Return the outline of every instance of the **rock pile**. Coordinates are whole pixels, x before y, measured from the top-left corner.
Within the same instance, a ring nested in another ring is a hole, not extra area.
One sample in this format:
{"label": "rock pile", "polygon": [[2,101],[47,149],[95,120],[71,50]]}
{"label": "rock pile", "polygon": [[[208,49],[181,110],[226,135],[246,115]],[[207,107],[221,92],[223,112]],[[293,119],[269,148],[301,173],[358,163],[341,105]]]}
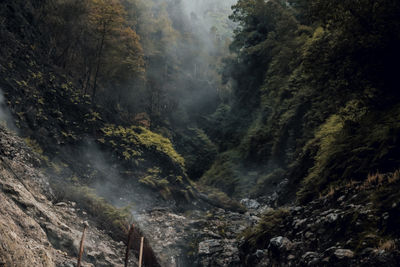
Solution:
{"label": "rock pile", "polygon": [[241,261],[244,266],[396,266],[400,262],[399,239],[387,241],[390,245],[382,246],[382,238],[377,235],[387,227],[385,221],[390,220],[384,216],[391,213],[376,209],[371,202],[364,202],[367,198],[359,193],[356,189],[352,190],[347,189],[334,195],[329,195],[313,201],[304,206],[295,206],[284,208],[287,214],[278,228],[282,235],[271,238],[267,244],[259,248],[254,247],[247,241],[240,244]]}

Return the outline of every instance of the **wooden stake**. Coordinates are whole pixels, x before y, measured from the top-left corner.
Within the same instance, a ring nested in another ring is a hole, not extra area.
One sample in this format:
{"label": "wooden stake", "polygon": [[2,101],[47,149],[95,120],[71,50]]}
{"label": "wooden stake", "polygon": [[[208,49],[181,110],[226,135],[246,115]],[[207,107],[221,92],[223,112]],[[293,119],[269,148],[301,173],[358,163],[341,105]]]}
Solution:
{"label": "wooden stake", "polygon": [[125,267],[128,267],[129,256],[129,252],[131,248],[133,232],[134,230],[134,224],[132,224],[129,231],[128,238],[127,246],[126,250],[125,261]]}
{"label": "wooden stake", "polygon": [[139,267],[142,267],[142,263],[143,251],[144,237],[141,237],[140,251],[139,258]]}
{"label": "wooden stake", "polygon": [[80,267],[81,265],[81,261],[84,249],[84,242],[86,231],[88,227],[88,223],[86,222],[84,222],[84,229],[82,234],[82,238],[81,238],[79,254],[77,263],[77,267]]}

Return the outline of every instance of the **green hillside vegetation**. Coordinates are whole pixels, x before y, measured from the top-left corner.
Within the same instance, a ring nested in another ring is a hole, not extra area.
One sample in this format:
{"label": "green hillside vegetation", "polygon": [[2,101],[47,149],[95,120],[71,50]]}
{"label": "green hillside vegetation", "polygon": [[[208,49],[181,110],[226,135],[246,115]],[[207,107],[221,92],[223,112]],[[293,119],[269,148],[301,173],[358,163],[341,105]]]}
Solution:
{"label": "green hillside vegetation", "polygon": [[[23,7],[20,2],[6,1],[1,4],[1,39],[2,43],[0,71],[2,75],[0,83],[18,127],[36,152],[40,154],[43,161],[60,178],[84,185],[89,185],[101,179],[110,179],[106,173],[102,174],[96,168],[90,158],[85,158],[83,150],[92,140],[96,142],[100,151],[114,155],[107,164],[119,164],[127,176],[127,182],[132,179],[159,192],[163,198],[189,201],[193,197],[191,184],[186,173],[184,159],[175,149],[170,140],[156,133],[157,128],[162,124],[152,123],[161,115],[150,112],[152,107],[164,105],[154,98],[149,96],[151,80],[146,76],[153,72],[148,64],[146,73],[144,56],[153,53],[160,53],[167,59],[170,55],[163,51],[156,52],[176,42],[179,34],[173,34],[172,23],[165,10],[166,6],[157,11],[149,1],[90,0],[86,1],[58,0],[48,1],[27,2]],[[171,33],[171,40],[167,38],[164,43],[159,43],[159,38],[150,32]],[[145,14],[163,12],[159,22]],[[15,25],[25,25],[21,31],[14,30]],[[156,173],[152,172],[153,168],[161,171]]]}
{"label": "green hillside vegetation", "polygon": [[232,56],[225,61],[224,80],[234,80],[236,85],[233,91],[234,96],[230,106],[228,128],[212,135],[217,143],[223,143],[224,131],[236,133],[236,143],[231,140],[220,148],[227,150],[219,155],[210,170],[205,173],[201,179],[203,183],[216,186],[232,196],[242,197],[250,193],[255,197],[264,195],[270,191],[271,186],[285,178],[289,178],[289,196],[284,196],[285,200],[297,198],[304,203],[329,190],[330,186],[346,183],[351,179],[362,180],[369,174],[377,171],[388,172],[393,171],[399,166],[399,145],[397,136],[399,131],[398,96],[395,79],[397,71],[393,64],[399,59],[399,51],[395,48],[399,43],[399,24],[395,14],[399,11],[399,5],[391,1],[384,1],[378,5],[371,1],[363,1],[355,8],[349,3],[333,3],[326,1],[240,1],[234,6],[231,18],[239,25],[235,32],[231,48]]}
{"label": "green hillside vegetation", "polygon": [[[117,169],[125,182],[153,190],[161,200],[189,203],[200,195],[212,205],[243,212],[244,208],[235,201],[245,197],[265,199],[278,187],[282,190],[276,204],[298,203],[307,204],[350,184],[363,184],[375,173],[394,174],[400,165],[400,112],[398,84],[400,53],[400,2],[387,0],[338,1],[318,0],[240,0],[229,10],[226,2],[208,1],[208,7],[186,14],[181,1],[145,0],[37,0],[19,1],[5,0],[0,3],[0,87],[18,129],[49,170],[60,180],[82,188],[83,201],[93,198],[85,187],[111,178],[97,167],[85,153],[86,147],[108,156],[102,169]],[[284,219],[286,210],[279,210],[266,215],[256,230],[245,233],[246,240],[253,246],[264,246],[275,231],[275,225]],[[390,187],[398,184],[388,182],[380,191],[371,190],[377,211],[385,193],[389,199],[398,195]],[[126,218],[113,210],[102,201],[91,203],[116,217],[117,225]],[[283,189],[278,186],[284,181],[286,185]]]}

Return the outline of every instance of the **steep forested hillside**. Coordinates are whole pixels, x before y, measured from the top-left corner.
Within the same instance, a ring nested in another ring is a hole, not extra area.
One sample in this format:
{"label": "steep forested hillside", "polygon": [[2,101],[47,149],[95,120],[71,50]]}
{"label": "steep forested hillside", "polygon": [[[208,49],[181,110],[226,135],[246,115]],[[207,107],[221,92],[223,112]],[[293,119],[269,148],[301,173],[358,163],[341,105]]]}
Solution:
{"label": "steep forested hillside", "polygon": [[54,192],[52,201],[75,201],[104,230],[117,240],[124,240],[131,220],[138,220],[149,238],[150,263],[172,266],[261,266],[394,264],[399,258],[399,224],[400,114],[400,95],[397,82],[400,58],[400,2],[392,0],[329,1],[325,0],[222,0],[218,1],[160,0],[3,0],[0,4],[0,119],[21,136],[39,159]]}
{"label": "steep forested hillside", "polygon": [[[229,136],[229,141],[213,166],[202,178],[205,183],[216,185],[231,195],[242,196],[244,192],[261,196],[284,177],[289,180],[289,197],[285,194],[282,199],[292,199],[300,183],[302,188],[296,192],[301,202],[309,201],[333,186],[353,180],[364,180],[369,173],[395,171],[398,167],[398,126],[399,111],[396,78],[399,70],[394,66],[399,58],[397,46],[399,42],[398,4],[391,1],[376,2],[372,1],[362,1],[356,5],[350,1],[338,4],[324,1],[237,1],[231,17],[238,25],[231,47],[232,56],[226,60],[224,78],[235,81],[234,98],[224,119],[229,126],[214,134],[219,142]],[[222,104],[216,114],[220,114],[225,108]]]}
{"label": "steep forested hillside", "polygon": [[[189,20],[202,20],[193,12],[186,14],[182,3],[153,1],[61,1],[30,1],[26,3],[9,1],[2,2],[2,59],[2,74],[1,87],[18,127],[31,144],[56,171],[70,180],[77,179],[84,183],[93,183],[102,176],[106,179],[108,171],[99,170],[97,160],[91,156],[104,152],[112,152],[113,157],[107,165],[119,164],[125,171],[116,171],[127,177],[136,176],[135,180],[151,188],[160,189],[164,198],[181,198],[190,199],[193,194],[187,173],[194,176],[209,165],[216,152],[208,137],[190,121],[213,111],[218,95],[215,87],[220,84],[215,66],[209,66],[211,58],[221,58],[226,50],[216,28],[210,32],[202,25],[197,28],[195,23],[187,24]],[[194,149],[201,149],[211,159],[204,159],[205,167],[200,168],[193,166],[197,156],[188,154]],[[214,6],[203,15],[211,16],[227,10]],[[182,157],[175,151],[170,140],[187,156],[187,169]],[[222,30],[228,31],[228,25],[217,24]],[[190,103],[198,95],[202,99],[198,103]],[[201,40],[201,34],[207,34],[207,40]],[[192,135],[192,141],[185,141],[187,135]],[[186,146],[184,142],[192,142]]]}
{"label": "steep forested hillside", "polygon": [[[226,59],[223,76],[226,81],[234,81],[233,98],[228,107],[223,102],[213,116],[220,116],[224,126],[208,133],[220,143],[221,151],[213,165],[201,178],[202,183],[215,186],[234,197],[251,196],[262,199],[267,198],[275,204],[295,201],[306,206],[310,203],[320,203],[324,198],[346,196],[349,189],[355,196],[362,194],[361,203],[365,205],[369,201],[378,217],[390,213],[388,221],[378,225],[371,222],[358,225],[363,229],[351,230],[351,226],[336,225],[337,229],[345,228],[346,235],[351,236],[345,246],[360,251],[369,246],[377,246],[396,235],[395,229],[388,226],[398,223],[396,200],[391,207],[385,205],[386,198],[392,201],[398,198],[396,191],[399,184],[388,182],[396,180],[399,164],[399,96],[396,78],[399,74],[399,69],[395,67],[400,57],[397,47],[400,43],[399,3],[392,1],[267,1],[238,1],[230,18],[238,24],[230,47],[232,54]],[[263,257],[246,258],[251,251],[268,248],[277,257],[268,264],[282,264],[287,263],[279,253],[288,248],[285,242],[268,240],[280,234],[289,237],[291,231],[290,226],[296,225],[296,211],[279,211],[265,215],[258,228],[247,233],[247,240],[244,246],[246,263],[251,267]],[[378,188],[368,192],[374,196],[367,200],[359,185],[363,188],[378,184]],[[323,248],[327,233],[317,238]],[[305,240],[313,240],[315,236],[307,236],[315,231],[309,228]],[[333,209],[331,205],[326,198],[324,204]],[[317,211],[324,212],[315,206],[311,210]],[[330,264],[335,263],[329,255],[328,260]],[[334,235],[329,237],[330,242],[335,239]],[[373,231],[379,233],[371,237]],[[309,250],[315,249],[311,243]],[[286,222],[289,227],[283,230]],[[275,244],[277,251],[272,251]]]}

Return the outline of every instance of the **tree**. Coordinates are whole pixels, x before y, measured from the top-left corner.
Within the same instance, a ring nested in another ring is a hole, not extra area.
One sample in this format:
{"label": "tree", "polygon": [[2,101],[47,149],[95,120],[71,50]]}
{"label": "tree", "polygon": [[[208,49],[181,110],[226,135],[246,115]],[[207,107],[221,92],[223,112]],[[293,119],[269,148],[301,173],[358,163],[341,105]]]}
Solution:
{"label": "tree", "polygon": [[43,6],[39,20],[41,22],[39,25],[43,34],[44,34],[43,39],[48,41],[48,56],[51,62],[65,69],[71,64],[71,69],[78,67],[75,61],[78,57],[77,54],[81,51],[80,46],[87,23],[88,6],[86,0],[49,0]]}
{"label": "tree", "polygon": [[92,102],[96,102],[95,101],[97,86],[97,81],[100,70],[103,54],[105,43],[110,36],[112,36],[114,32],[118,30],[124,22],[123,16],[125,12],[124,11],[123,7],[118,0],[91,0],[90,9],[89,20],[92,26],[94,37],[97,41],[96,62],[94,79],[92,91]]}
{"label": "tree", "polygon": [[[361,80],[368,81],[370,87],[379,89],[380,93],[392,95],[391,96],[400,96],[398,91],[397,80],[399,73],[398,68],[392,68],[400,61],[400,53],[398,48],[400,44],[400,25],[399,21],[400,7],[400,2],[391,0],[373,1],[374,0],[342,1],[310,0],[309,5],[314,21],[321,23],[327,34],[331,39],[330,43],[335,44],[330,47],[329,60],[347,60],[352,63],[352,68],[359,71],[352,76],[363,76]],[[363,91],[366,86],[366,83],[353,86],[353,90]],[[346,77],[350,82],[354,81],[353,77]]]}

